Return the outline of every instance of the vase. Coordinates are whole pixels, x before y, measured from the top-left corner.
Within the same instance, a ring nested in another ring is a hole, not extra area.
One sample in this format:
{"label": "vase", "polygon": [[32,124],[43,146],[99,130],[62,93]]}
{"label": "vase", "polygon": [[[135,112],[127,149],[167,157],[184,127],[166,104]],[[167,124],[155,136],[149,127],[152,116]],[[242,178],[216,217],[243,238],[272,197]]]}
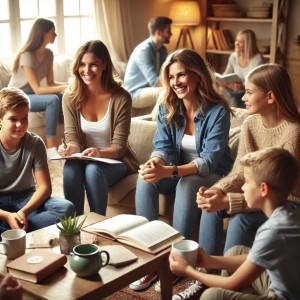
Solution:
{"label": "vase", "polygon": [[61,253],[69,255],[72,250],[75,246],[80,245],[81,241],[80,236],[80,232],[73,234],[66,234],[60,233],[59,237],[60,249]]}

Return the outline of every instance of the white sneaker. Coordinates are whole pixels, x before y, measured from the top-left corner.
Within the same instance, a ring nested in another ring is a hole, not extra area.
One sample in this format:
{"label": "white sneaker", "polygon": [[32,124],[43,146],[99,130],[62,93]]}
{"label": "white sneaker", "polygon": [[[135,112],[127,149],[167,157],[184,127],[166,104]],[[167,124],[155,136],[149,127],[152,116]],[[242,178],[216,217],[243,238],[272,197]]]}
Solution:
{"label": "white sneaker", "polygon": [[172,296],[172,300],[198,300],[204,291],[207,287],[203,285],[199,281],[193,280],[184,291]]}
{"label": "white sneaker", "polygon": [[48,160],[49,160],[54,157],[58,155],[59,155],[57,151],[57,148],[55,147],[51,147],[53,148],[47,148],[47,156]]}
{"label": "white sneaker", "polygon": [[129,288],[133,289],[131,290],[139,291],[145,289],[151,285],[152,283],[158,279],[158,275],[156,272],[145,276],[134,282],[129,285]]}

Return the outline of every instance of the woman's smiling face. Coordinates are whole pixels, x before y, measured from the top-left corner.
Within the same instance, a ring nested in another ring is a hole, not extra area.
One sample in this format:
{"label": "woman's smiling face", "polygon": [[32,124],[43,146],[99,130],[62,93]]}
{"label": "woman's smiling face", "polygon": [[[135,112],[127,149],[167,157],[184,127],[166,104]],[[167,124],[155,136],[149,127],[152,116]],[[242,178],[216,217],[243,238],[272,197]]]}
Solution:
{"label": "woman's smiling face", "polygon": [[196,75],[190,71],[186,70],[184,65],[180,62],[174,62],[174,63],[170,65],[169,72],[169,80],[170,86],[174,91],[179,99],[192,99],[194,96],[197,88],[198,82]]}

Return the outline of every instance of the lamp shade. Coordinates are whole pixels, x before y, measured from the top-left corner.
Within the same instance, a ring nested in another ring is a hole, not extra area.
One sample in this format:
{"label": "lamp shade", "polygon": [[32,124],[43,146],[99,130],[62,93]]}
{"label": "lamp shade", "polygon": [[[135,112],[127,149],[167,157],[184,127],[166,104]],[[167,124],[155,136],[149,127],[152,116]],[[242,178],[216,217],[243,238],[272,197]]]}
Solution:
{"label": "lamp shade", "polygon": [[177,1],[172,3],[170,10],[170,17],[173,21],[174,26],[175,25],[182,26],[195,26],[200,24],[200,11],[199,7],[198,2],[194,1],[186,1],[182,0],[184,1]]}

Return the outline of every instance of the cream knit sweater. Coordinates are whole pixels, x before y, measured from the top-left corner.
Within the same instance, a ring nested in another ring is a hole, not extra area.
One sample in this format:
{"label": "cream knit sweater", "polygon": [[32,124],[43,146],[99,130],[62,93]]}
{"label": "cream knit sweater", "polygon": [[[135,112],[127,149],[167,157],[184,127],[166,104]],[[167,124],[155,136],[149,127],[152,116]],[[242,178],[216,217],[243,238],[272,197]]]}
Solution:
{"label": "cream knit sweater", "polygon": [[[244,198],[241,188],[244,183],[243,168],[239,161],[245,154],[268,147],[280,147],[289,150],[297,160],[300,167],[300,123],[294,123],[285,121],[275,128],[267,128],[265,127],[259,114],[255,114],[248,117],[243,124],[241,129],[239,146],[237,156],[232,170],[228,175],[217,182],[214,186],[220,188],[228,195],[229,201],[229,213],[236,213],[247,209],[247,204]],[[293,189],[288,199],[300,204],[300,176],[299,176]]]}

